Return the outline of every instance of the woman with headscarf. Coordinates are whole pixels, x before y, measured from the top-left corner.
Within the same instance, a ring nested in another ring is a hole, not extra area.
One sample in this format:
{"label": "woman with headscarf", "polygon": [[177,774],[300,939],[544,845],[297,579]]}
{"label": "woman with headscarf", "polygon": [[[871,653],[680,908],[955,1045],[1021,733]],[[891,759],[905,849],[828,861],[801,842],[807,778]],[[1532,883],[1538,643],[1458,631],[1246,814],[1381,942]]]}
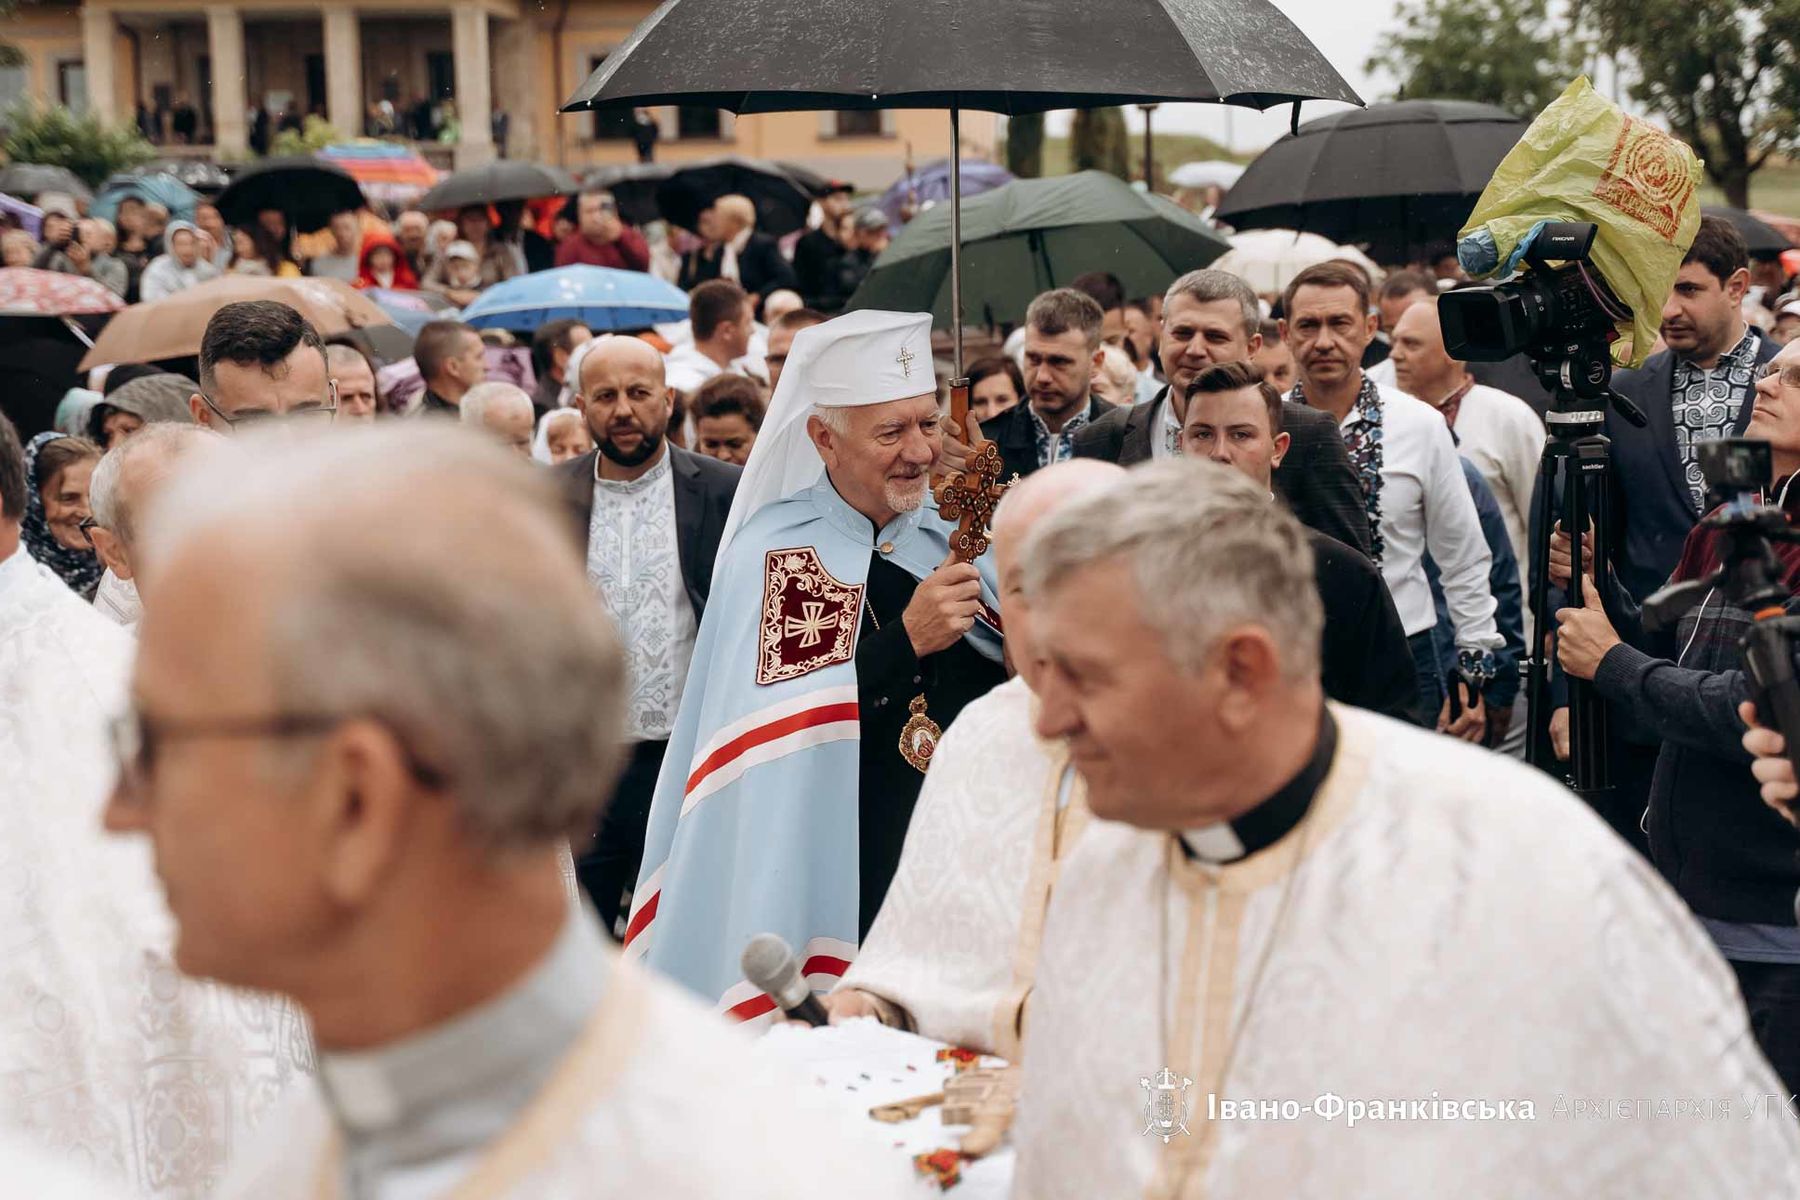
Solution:
{"label": "woman with headscarf", "polygon": [[24,457],[27,487],[27,507],[20,535],[31,557],[54,572],[83,599],[91,600],[104,568],[80,526],[89,516],[88,481],[103,452],[92,442],[52,431],[36,435],[27,446]]}
{"label": "woman with headscarf", "polygon": [[557,465],[583,455],[594,449],[594,443],[582,411],[560,407],[545,413],[538,421],[532,452],[533,460],[550,465]]}
{"label": "woman with headscarf", "polygon": [[377,229],[364,232],[356,287],[404,290],[416,290],[420,283],[393,234]]}
{"label": "woman with headscarf", "polygon": [[109,451],[144,425],[159,422],[194,423],[189,400],[200,389],[194,381],[183,375],[162,372],[133,379],[107,394],[88,414],[87,438]]}

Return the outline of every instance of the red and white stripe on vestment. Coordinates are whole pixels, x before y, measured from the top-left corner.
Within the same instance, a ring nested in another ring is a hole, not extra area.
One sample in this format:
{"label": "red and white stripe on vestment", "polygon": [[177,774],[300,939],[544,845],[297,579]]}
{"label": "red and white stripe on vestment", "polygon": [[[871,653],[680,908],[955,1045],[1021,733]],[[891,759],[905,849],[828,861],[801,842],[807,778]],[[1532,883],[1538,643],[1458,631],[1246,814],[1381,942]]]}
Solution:
{"label": "red and white stripe on vestment", "polygon": [[855,740],[860,734],[857,686],[851,685],[821,689],[791,698],[752,713],[718,730],[695,754],[687,782],[682,812],[683,817],[708,796],[731,784],[752,766],[770,762],[803,749],[837,740]]}
{"label": "red and white stripe on vestment", "polygon": [[[819,937],[809,940],[800,955],[802,961],[801,972],[810,988],[815,991],[829,991],[837,985],[856,954],[857,945],[836,939]],[[741,981],[726,990],[715,1009],[732,1022],[752,1022],[773,1013],[776,1007],[774,1000],[749,981]]]}

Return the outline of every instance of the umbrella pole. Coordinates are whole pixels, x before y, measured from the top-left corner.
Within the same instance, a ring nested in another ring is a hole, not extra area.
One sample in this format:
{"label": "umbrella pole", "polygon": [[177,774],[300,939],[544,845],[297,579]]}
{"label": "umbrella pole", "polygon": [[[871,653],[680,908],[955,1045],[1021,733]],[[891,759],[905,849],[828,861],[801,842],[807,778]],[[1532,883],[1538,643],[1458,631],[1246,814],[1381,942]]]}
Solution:
{"label": "umbrella pole", "polygon": [[951,221],[951,259],[952,281],[951,311],[954,378],[960,382],[964,377],[963,315],[962,292],[961,241],[960,120],[960,108],[954,102],[949,109],[951,136],[950,175],[952,208]]}

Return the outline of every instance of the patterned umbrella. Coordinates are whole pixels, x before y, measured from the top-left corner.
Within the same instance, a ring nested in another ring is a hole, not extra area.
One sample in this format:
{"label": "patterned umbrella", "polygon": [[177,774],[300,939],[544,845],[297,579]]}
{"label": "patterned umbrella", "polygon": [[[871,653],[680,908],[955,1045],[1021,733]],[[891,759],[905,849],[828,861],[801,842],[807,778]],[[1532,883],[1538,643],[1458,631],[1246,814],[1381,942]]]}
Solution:
{"label": "patterned umbrella", "polygon": [[115,312],[125,307],[123,300],[103,285],[88,277],[28,268],[0,268],[0,315],[61,317],[70,315]]}
{"label": "patterned umbrella", "polygon": [[370,139],[358,139],[347,143],[334,144],[319,151],[316,156],[349,173],[362,187],[365,195],[380,202],[391,204],[408,204],[439,182],[440,172],[410,147],[396,143]]}

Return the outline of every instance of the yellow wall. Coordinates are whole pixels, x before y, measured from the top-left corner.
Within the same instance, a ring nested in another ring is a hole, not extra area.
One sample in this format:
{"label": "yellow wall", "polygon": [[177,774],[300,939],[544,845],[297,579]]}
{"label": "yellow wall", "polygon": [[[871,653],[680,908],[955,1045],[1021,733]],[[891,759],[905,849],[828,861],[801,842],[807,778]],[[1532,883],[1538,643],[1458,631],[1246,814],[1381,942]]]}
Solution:
{"label": "yellow wall", "polygon": [[80,17],[75,10],[49,10],[26,8],[15,12],[7,21],[4,37],[23,51],[29,67],[28,94],[41,102],[55,102],[58,97],[58,63],[83,60],[84,54]]}

